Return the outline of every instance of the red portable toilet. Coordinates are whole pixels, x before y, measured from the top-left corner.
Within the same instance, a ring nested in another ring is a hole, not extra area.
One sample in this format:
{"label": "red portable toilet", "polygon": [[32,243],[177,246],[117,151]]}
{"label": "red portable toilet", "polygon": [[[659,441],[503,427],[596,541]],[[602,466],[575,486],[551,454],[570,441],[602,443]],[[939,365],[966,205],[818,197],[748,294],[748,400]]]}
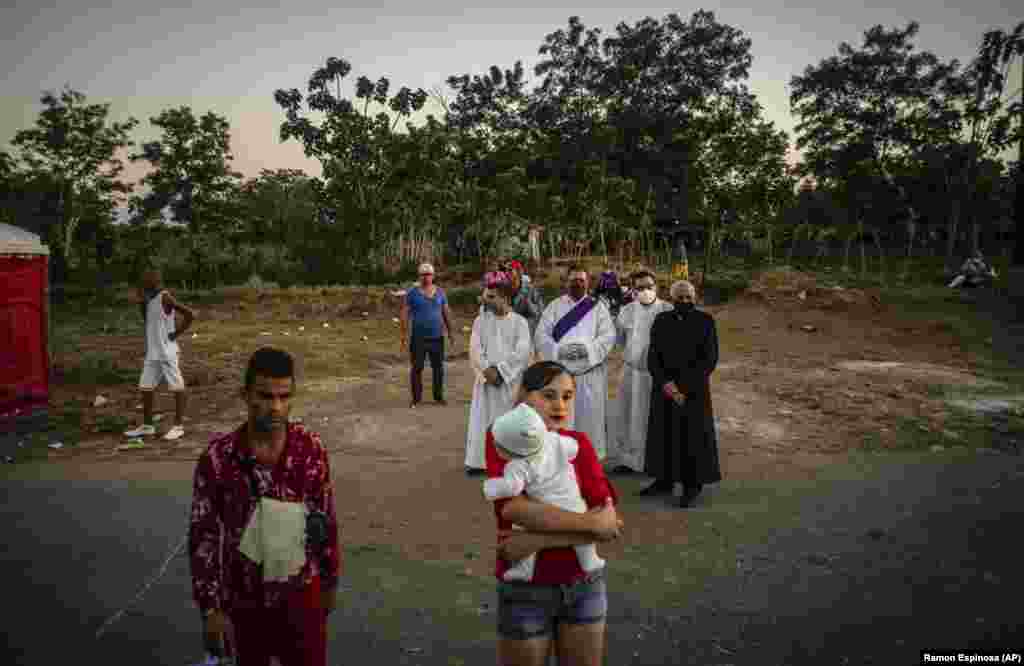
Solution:
{"label": "red portable toilet", "polygon": [[47,412],[49,383],[48,308],[48,265],[49,251],[36,234],[10,225],[0,224],[0,431],[7,430],[23,420],[34,420]]}

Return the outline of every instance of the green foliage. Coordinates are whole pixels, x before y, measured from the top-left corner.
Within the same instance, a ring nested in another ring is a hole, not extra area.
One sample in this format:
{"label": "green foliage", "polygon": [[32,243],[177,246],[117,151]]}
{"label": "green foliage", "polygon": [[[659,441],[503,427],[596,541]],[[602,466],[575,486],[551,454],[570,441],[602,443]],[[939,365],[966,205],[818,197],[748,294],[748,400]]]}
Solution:
{"label": "green foliage", "polygon": [[121,385],[138,380],[138,367],[128,367],[119,363],[117,359],[98,353],[81,354],[74,365],[61,368],[61,381],[66,384],[89,385],[103,386],[108,385]]}
{"label": "green foliage", "polygon": [[[5,202],[5,217],[15,222],[34,217],[35,226],[49,245],[58,280],[63,280],[65,272],[78,266],[77,243],[83,231],[95,237],[111,224],[114,208],[131,188],[120,180],[123,165],[116,152],[135,144],[127,137],[138,122],[132,118],[122,123],[108,123],[110,104],[85,104],[86,95],[67,87],[58,95],[48,91],[40,99],[45,108],[40,112],[34,128],[17,131],[11,143],[17,151],[16,158],[5,154],[3,171],[4,189],[9,192]],[[30,196],[9,196],[23,191]]]}
{"label": "green foliage", "polygon": [[[244,182],[232,171],[228,120],[211,112],[197,118],[187,105],[166,110],[150,120],[162,134],[130,157],[153,168],[141,183],[149,192],[132,198],[133,226],[111,226],[114,203],[131,189],[118,180],[123,165],[113,157],[137,122],[107,124],[108,105],[86,105],[81,93],[47,94],[36,128],[15,135],[16,156],[0,151],[0,219],[40,232],[50,241],[58,269],[69,260],[80,280],[103,285],[136,281],[143,267],[159,265],[170,283],[199,287],[243,283],[255,276],[280,285],[394,281],[408,277],[408,266],[428,259],[440,266],[498,254],[526,256],[528,226],[543,225],[542,255],[579,248],[583,254],[614,256],[624,240],[646,261],[665,249],[660,225],[675,219],[704,229],[711,241],[703,266],[713,278],[726,267],[719,255],[735,244],[757,246],[747,264],[784,261],[827,267],[838,252],[845,267],[860,267],[863,280],[896,278],[875,250],[905,256],[936,252],[920,241],[940,227],[947,232],[947,271],[966,225],[973,250],[996,221],[1012,215],[1013,177],[999,155],[1020,136],[1019,112],[1007,74],[1024,50],[1024,25],[984,33],[977,58],[965,68],[913,48],[919,25],[866,30],[860,47],[842,43],[835,54],[793,76],[791,101],[805,161],[797,171],[787,165],[788,137],[763,118],[763,109],[746,84],[752,59],[750,38],[702,9],[685,19],[676,14],[618,24],[607,38],[572,15],[566,27],[545,35],[533,73],[540,85],[528,90],[522,63],[447,77],[451,100],[441,91],[431,93],[445,114],[414,127],[409,120],[431,96],[421,89],[392,91],[389,78],[356,77],[350,97],[342,92],[352,67],[345,59],[330,57],[300,89],[276,89],[273,98],[284,114],[279,138],[296,141],[324,167],[319,179],[291,169],[266,170]],[[183,226],[172,229],[162,223],[165,212]],[[796,176],[814,178],[796,193]]]}
{"label": "green foliage", "polygon": [[[335,211],[338,218],[337,239],[344,237],[352,258],[371,256],[387,231],[396,231],[389,222],[389,212],[395,209],[395,185],[400,174],[395,161],[387,159],[389,146],[395,141],[394,130],[399,120],[421,109],[428,96],[422,89],[413,91],[405,87],[389,98],[390,81],[384,76],[375,83],[363,76],[356,80],[356,99],[362,102],[361,113],[349,99],[341,98],[341,81],[351,72],[351,65],[345,59],[328,58],[325,66],[316,70],[310,79],[306,98],[296,89],[275,91],[274,98],[286,113],[287,119],[281,126],[280,135],[283,141],[294,139],[303,143],[306,155],[321,160],[324,173],[321,204]],[[318,126],[303,114],[303,103],[313,112],[324,114],[325,120]],[[388,108],[396,116],[393,122],[385,111],[371,118],[368,111],[371,103]]]}
{"label": "green foliage", "polygon": [[[169,109],[150,119],[151,124],[161,131],[161,139],[143,144],[141,152],[130,157],[133,162],[146,161],[152,169],[139,183],[151,190],[145,197],[136,197],[133,202],[137,217],[143,218],[169,208],[174,221],[188,225],[189,230],[195,234],[213,231],[223,233],[230,230],[233,218],[229,209],[231,199],[241,175],[230,170],[230,126],[227,120],[210,111],[197,119],[189,107],[183,106],[175,109]],[[203,254],[193,247],[193,255],[201,260]]]}
{"label": "green foliage", "polygon": [[449,303],[452,307],[465,307],[478,305],[481,292],[479,287],[469,286],[471,287],[461,287],[445,290],[446,295]]}
{"label": "green foliage", "polygon": [[733,300],[750,286],[749,276],[738,272],[723,274],[717,273],[701,285],[701,297],[709,304],[721,304]]}
{"label": "green foliage", "polygon": [[930,52],[915,52],[912,41],[920,26],[912,21],[904,28],[886,29],[879,25],[866,31],[861,49],[842,42],[838,55],[825,59],[792,79],[791,111],[799,117],[797,147],[804,150],[803,174],[813,174],[820,185],[834,193],[856,223],[870,217],[890,220],[898,216],[906,225],[908,253],[921,223],[948,228],[947,263],[954,260],[955,236],[965,221],[971,230],[970,250],[979,250],[981,229],[1007,210],[999,201],[1000,182],[1006,182],[999,154],[1024,135],[1019,122],[1020,105],[1004,99],[1009,64],[1024,55],[1024,22],[1009,33],[997,29],[985,32],[977,57],[963,70],[957,61],[944,62]]}

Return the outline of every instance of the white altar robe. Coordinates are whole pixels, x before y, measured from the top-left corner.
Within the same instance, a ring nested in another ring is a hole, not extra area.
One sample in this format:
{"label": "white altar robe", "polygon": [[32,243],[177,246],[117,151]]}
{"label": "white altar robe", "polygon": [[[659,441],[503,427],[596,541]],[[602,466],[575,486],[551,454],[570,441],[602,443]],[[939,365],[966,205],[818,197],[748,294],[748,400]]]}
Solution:
{"label": "white altar robe", "polygon": [[634,300],[622,308],[615,322],[619,344],[624,346],[624,359],[623,378],[616,397],[608,409],[607,431],[608,435],[608,464],[623,465],[637,472],[643,472],[652,384],[652,379],[647,367],[647,359],[651,327],[657,314],[674,309],[671,303],[658,299],[648,307]]}
{"label": "white altar robe", "polygon": [[[487,310],[476,316],[472,329],[469,350],[470,361],[475,377],[467,436],[465,466],[474,469],[485,469],[485,441],[486,431],[495,419],[511,409],[524,371],[529,365],[532,347],[527,319],[512,311],[503,317],[498,317]],[[487,385],[482,372],[492,366],[496,367],[503,380],[502,386]]]}
{"label": "white altar robe", "polygon": [[[616,334],[614,323],[606,306],[598,301],[591,311],[556,343],[552,336],[556,323],[577,304],[567,294],[550,303],[545,309],[535,334],[535,346],[540,357],[544,360],[558,361],[567,367],[576,378],[576,391],[573,419],[569,427],[587,434],[600,460],[606,457],[606,434],[607,372],[606,359],[615,342]],[[587,349],[587,358],[576,361],[566,361],[559,359],[559,349],[572,344],[581,344]]]}

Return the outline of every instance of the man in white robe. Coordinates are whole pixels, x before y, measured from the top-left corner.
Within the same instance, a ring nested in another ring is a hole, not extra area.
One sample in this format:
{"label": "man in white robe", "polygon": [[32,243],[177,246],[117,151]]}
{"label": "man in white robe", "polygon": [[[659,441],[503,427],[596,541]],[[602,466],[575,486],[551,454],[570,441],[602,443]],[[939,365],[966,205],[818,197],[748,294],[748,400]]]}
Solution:
{"label": "man in white robe", "polygon": [[486,432],[495,419],[512,409],[521,378],[530,361],[532,346],[527,319],[512,311],[510,302],[514,291],[510,283],[495,274],[490,274],[482,296],[483,310],[475,319],[472,329],[469,352],[470,360],[475,377],[467,436],[465,466],[467,474],[484,474],[486,470],[485,451]]}
{"label": "man in white robe", "polygon": [[650,271],[642,270],[631,276],[637,298],[622,308],[615,322],[618,335],[617,344],[624,346],[624,359],[623,378],[616,397],[608,409],[607,431],[608,435],[608,457],[606,462],[617,473],[643,472],[650,406],[652,379],[647,367],[647,359],[651,327],[657,314],[673,309],[673,304],[657,298],[655,276]]}
{"label": "man in white robe", "polygon": [[550,303],[545,309],[535,334],[535,346],[542,360],[556,361],[566,366],[576,379],[576,390],[573,419],[569,427],[587,434],[600,460],[606,457],[607,356],[615,344],[616,334],[614,323],[606,306],[588,295],[589,277],[585,270],[573,265],[567,273],[568,293]]}

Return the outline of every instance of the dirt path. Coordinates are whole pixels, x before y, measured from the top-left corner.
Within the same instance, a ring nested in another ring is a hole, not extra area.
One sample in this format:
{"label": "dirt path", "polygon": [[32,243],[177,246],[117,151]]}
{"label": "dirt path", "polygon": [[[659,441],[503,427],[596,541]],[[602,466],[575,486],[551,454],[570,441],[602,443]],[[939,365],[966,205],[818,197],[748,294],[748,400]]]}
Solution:
{"label": "dirt path", "polygon": [[[955,642],[995,639],[1021,629],[1000,593],[1020,581],[1004,543],[1005,525],[1020,520],[1021,457],[926,452],[898,463],[880,462],[838,481],[828,475],[850,469],[847,454],[869,441],[882,450],[907,419],[956,445],[956,433],[948,432],[950,411],[936,385],[987,386],[973,371],[976,362],[944,324],[911,323],[885,306],[814,308],[793,292],[770,301],[746,300],[710,308],[718,323],[723,356],[712,383],[725,481],[702,506],[686,513],[659,503],[627,500],[622,508],[629,525],[628,540],[602,551],[622,578],[613,585],[609,664],[674,664],[819,663],[824,654],[830,663],[917,663],[916,651],[935,635]],[[183,350],[194,376],[188,436],[175,444],[156,440],[144,451],[117,452],[117,434],[93,435],[74,448],[51,452],[45,466],[4,466],[10,478],[188,481],[196,457],[212,434],[242,422],[242,405],[232,394],[249,348],[271,342],[294,349],[305,369],[295,415],[322,434],[331,451],[345,542],[355,549],[397,548],[407,560],[453,563],[476,580],[487,582],[492,566],[493,517],[480,495],[479,482],[461,472],[472,378],[464,355],[448,366],[448,407],[407,408],[407,367],[397,348],[378,350],[357,341],[364,335],[392,335],[391,312],[356,313],[329,329],[289,321],[234,320],[228,310],[209,312],[209,325]],[[649,575],[627,583],[638,561],[651,572],[691,566],[702,552],[735,559],[741,573],[711,580],[704,594],[652,610],[649,600],[666,585]],[[743,540],[743,526],[715,548],[693,541],[709,521],[729,519],[733,500],[742,506],[765,505],[772,536],[753,545]],[[444,618],[420,617],[409,630],[424,637],[421,652],[387,656],[385,663],[451,663],[443,636],[433,636],[429,627]],[[1024,360],[1021,329],[1007,303],[992,301],[988,310],[1007,324],[992,341],[999,353]],[[366,588],[346,613],[372,633],[377,597]],[[133,354],[138,341],[99,336],[81,340],[82,353],[99,348]],[[105,391],[112,403],[96,411],[132,412],[137,398],[130,385]],[[93,400],[93,387],[60,386],[60,399]],[[806,487],[798,511],[771,492]],[[488,659],[487,639],[456,653],[472,659]],[[340,347],[334,358],[312,353],[327,339]],[[621,357],[611,359],[611,395],[618,387]],[[615,480],[628,493],[643,480],[624,478]],[[380,635],[369,643],[384,651],[391,637]],[[457,321],[470,324],[472,311],[460,311]],[[774,521],[792,510],[792,524]],[[692,558],[680,561],[673,548]]]}
{"label": "dirt path", "polygon": [[[934,430],[942,430],[948,408],[930,389],[934,384],[979,382],[970,372],[971,358],[959,348],[949,331],[926,324],[908,325],[894,313],[872,307],[837,310],[811,309],[794,296],[771,304],[748,300],[708,309],[717,319],[723,352],[711,385],[720,432],[723,473],[730,482],[809,479],[872,436],[883,443],[902,418],[924,418]],[[407,409],[407,365],[397,349],[369,350],[359,363],[339,361],[334,375],[312,374],[309,359],[295,415],[320,432],[330,448],[347,542],[397,544],[411,556],[461,561],[468,531],[473,548],[483,548],[491,540],[489,507],[479,499],[478,481],[463,476],[462,463],[472,379],[465,354],[448,365],[448,407],[427,404],[416,410]],[[92,437],[71,450],[51,452],[50,465],[32,473],[51,478],[122,479],[189,479],[195,458],[213,434],[235,427],[243,418],[242,404],[231,396],[233,371],[217,369],[197,341],[184,357],[205,370],[191,399],[189,434],[177,443],[154,440],[146,451],[118,452],[116,434]],[[658,543],[677,521],[673,511],[656,511],[631,526],[631,544]],[[376,324],[390,325],[386,312],[342,324],[342,336],[356,337]],[[611,361],[611,396],[615,395],[623,363],[617,351]],[[136,401],[130,386],[111,396],[112,405]],[[486,576],[491,565],[485,558],[469,564],[474,575]],[[470,322],[471,312],[459,312],[457,321]],[[457,526],[457,534],[438,529],[438,525]],[[410,497],[427,497],[431,502],[408,502]],[[247,327],[274,330],[268,322]],[[244,356],[241,349],[230,352],[231,358]],[[85,339],[84,347],[102,343]]]}

